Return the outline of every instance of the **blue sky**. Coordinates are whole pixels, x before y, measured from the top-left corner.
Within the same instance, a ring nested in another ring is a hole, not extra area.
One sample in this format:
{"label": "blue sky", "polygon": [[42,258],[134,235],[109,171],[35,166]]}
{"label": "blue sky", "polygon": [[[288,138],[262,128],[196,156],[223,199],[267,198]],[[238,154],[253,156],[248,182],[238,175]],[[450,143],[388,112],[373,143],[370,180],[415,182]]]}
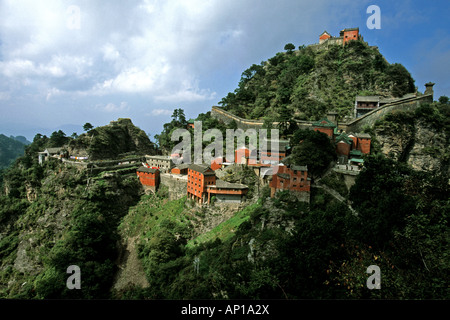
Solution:
{"label": "blue sky", "polygon": [[[82,132],[81,126],[88,121],[98,127],[120,117],[132,118],[133,123],[151,135],[161,132],[163,123],[168,122],[174,108],[183,108],[188,118],[207,111],[236,87],[242,72],[254,63],[259,64],[283,50],[285,44],[306,45],[318,42],[318,36],[325,30],[337,37],[343,28],[358,27],[366,42],[378,47],[389,63],[401,63],[411,72],[419,91],[423,92],[425,82],[435,82],[435,100],[442,95],[450,96],[450,30],[448,1],[400,1],[250,0],[144,0],[126,1],[60,0],[36,1],[0,0],[0,133],[8,135],[25,135],[30,141],[36,133],[50,134],[60,128],[68,135]],[[369,5],[377,5],[381,11],[381,29],[368,29],[366,23],[370,15],[366,12]]]}

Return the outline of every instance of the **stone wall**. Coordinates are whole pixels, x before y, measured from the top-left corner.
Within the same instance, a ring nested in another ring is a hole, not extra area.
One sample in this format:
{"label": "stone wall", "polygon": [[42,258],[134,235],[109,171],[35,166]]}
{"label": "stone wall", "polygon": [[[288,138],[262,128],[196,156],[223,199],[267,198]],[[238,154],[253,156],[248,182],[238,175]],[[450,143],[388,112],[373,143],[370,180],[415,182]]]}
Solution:
{"label": "stone wall", "polygon": [[[217,106],[213,106],[211,110],[211,116],[227,124],[231,123],[234,120],[236,123],[238,128],[243,130],[252,129],[260,129],[263,127],[264,123],[262,120],[244,119],[233,114]],[[311,127],[312,122],[308,121],[297,121],[297,123],[300,128],[304,128]],[[278,124],[278,122],[273,122],[274,129]]]}
{"label": "stone wall", "polygon": [[427,94],[418,97],[414,97],[385,105],[374,110],[359,118],[353,120],[347,123],[339,124],[339,129],[343,129],[347,132],[362,132],[365,127],[372,127],[378,119],[380,119],[389,113],[394,112],[398,110],[406,111],[410,111],[414,110],[420,106],[425,103],[429,103],[433,102],[433,94]]}
{"label": "stone wall", "polygon": [[181,198],[187,194],[187,176],[171,174],[164,173],[160,175],[160,184],[167,186],[169,190],[169,200],[175,200]]}
{"label": "stone wall", "polygon": [[[359,118],[351,120],[350,122],[338,124],[338,128],[348,132],[353,132],[355,133],[363,131],[364,127],[372,127],[378,119],[383,118],[386,114],[400,110],[414,110],[424,103],[429,103],[433,102],[433,94],[431,90],[431,93],[425,94],[417,97],[413,97],[387,104],[372,111]],[[244,119],[235,115],[216,106],[213,106],[211,112],[211,116],[228,124],[234,120],[239,128],[243,130],[252,129],[259,129],[263,127],[264,121],[258,120]],[[312,128],[312,123],[315,121],[297,121],[298,126],[303,129]],[[273,122],[273,128],[277,126],[278,122]]]}
{"label": "stone wall", "polygon": [[216,196],[216,201],[220,203],[240,203],[242,202],[242,198],[241,195],[229,195],[217,194],[213,194],[211,198],[214,196],[215,198]]}
{"label": "stone wall", "polygon": [[215,106],[213,106],[211,112],[211,116],[227,124],[231,123],[234,120],[237,124],[238,128],[245,130],[250,129],[257,129],[262,128],[264,122],[260,120],[249,120],[241,118],[233,114],[226,111],[219,107]]}

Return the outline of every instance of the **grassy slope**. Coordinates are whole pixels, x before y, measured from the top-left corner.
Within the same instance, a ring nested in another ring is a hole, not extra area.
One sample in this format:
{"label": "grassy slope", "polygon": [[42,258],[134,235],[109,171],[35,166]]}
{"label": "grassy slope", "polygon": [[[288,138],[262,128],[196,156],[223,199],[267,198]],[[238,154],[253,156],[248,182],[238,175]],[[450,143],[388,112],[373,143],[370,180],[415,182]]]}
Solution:
{"label": "grassy slope", "polygon": [[[128,237],[133,237],[139,235],[141,241],[145,241],[150,238],[161,229],[161,223],[168,220],[184,227],[191,228],[190,215],[188,212],[190,208],[186,203],[186,196],[176,200],[168,200],[164,198],[152,195],[144,195],[138,204],[130,209],[128,215],[124,217],[119,229],[122,235]],[[261,201],[248,206],[234,215],[229,219],[220,224],[207,233],[198,235],[190,234],[194,237],[188,241],[187,247],[192,248],[199,244],[214,240],[218,238],[224,241],[230,238],[240,225],[249,219],[250,215],[253,211],[261,206]]]}
{"label": "grassy slope", "polygon": [[242,210],[236,213],[234,216],[220,224],[208,232],[200,235],[190,240],[187,244],[187,248],[192,248],[197,245],[203,243],[210,241],[214,241],[217,237],[218,238],[223,241],[230,239],[234,233],[242,223],[246,221],[250,218],[250,214],[255,210],[261,206],[261,201],[257,201],[259,202],[253,204],[246,207]]}

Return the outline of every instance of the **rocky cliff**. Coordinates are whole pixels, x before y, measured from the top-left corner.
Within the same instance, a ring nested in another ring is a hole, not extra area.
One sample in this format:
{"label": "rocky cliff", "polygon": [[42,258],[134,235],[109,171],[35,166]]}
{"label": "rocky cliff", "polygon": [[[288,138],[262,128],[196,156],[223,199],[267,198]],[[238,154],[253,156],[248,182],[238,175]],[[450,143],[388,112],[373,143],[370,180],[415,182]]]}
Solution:
{"label": "rocky cliff", "polygon": [[[64,162],[51,158],[41,164],[38,163],[37,152],[46,148],[48,140],[41,137],[36,139],[26,150],[25,155],[21,157],[5,172],[0,195],[0,298],[61,298],[67,296],[68,292],[65,283],[67,266],[76,265],[82,269],[84,290],[71,295],[75,298],[103,297],[110,288],[116,269],[114,262],[117,255],[117,226],[120,218],[128,212],[128,208],[139,200],[143,190],[135,174],[98,174],[84,167],[66,166]],[[90,133],[69,141],[67,148],[72,156],[74,150],[83,150],[96,158],[111,157],[122,154],[152,151],[152,145],[145,132],[133,126],[130,120],[119,120],[117,123],[94,129],[94,134]]]}
{"label": "rocky cliff", "polygon": [[374,136],[374,149],[394,159],[408,163],[414,170],[429,171],[444,171],[448,172],[450,170],[449,163],[450,158],[449,147],[449,142],[450,138],[446,116],[448,105],[444,105],[437,103],[430,105],[426,105],[418,109],[414,112],[398,112],[390,114],[375,124],[372,133]]}
{"label": "rocky cliff", "polygon": [[146,154],[155,154],[155,147],[144,131],[134,125],[130,119],[126,118],[120,118],[116,121],[111,121],[108,125],[95,128],[81,135],[76,139],[70,142],[68,146],[69,153],[78,156],[89,156],[90,160],[107,159],[117,159],[120,154],[129,153],[145,155]]}
{"label": "rocky cliff", "polygon": [[376,47],[372,47],[361,41],[351,41],[346,46],[334,45],[322,50],[314,50],[310,47],[301,46],[298,51],[279,53],[259,65],[255,64],[243,72],[237,88],[222,99],[220,103],[225,110],[245,119],[253,119],[281,121],[285,118],[299,120],[317,120],[324,116],[329,111],[337,111],[340,117],[352,116],[355,96],[360,95],[380,95],[388,98],[401,97],[406,94],[415,92],[414,80],[404,66],[397,63],[389,64]]}

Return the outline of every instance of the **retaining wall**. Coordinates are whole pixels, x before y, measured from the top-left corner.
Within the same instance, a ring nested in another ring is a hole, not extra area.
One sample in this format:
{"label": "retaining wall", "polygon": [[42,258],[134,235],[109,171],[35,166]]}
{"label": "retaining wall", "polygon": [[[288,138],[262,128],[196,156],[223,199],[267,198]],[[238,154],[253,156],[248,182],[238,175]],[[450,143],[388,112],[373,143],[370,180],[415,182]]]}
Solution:
{"label": "retaining wall", "polygon": [[169,200],[175,200],[181,198],[187,194],[187,177],[185,176],[181,176],[172,174],[168,174],[164,173],[160,175],[160,184],[167,186],[169,190]]}
{"label": "retaining wall", "polygon": [[[414,110],[424,103],[429,103],[433,102],[433,94],[431,93],[415,97],[410,98],[387,104],[372,111],[359,118],[358,118],[346,123],[339,123],[338,128],[348,132],[362,132],[365,126],[372,127],[377,120],[383,117],[387,114],[399,110],[408,110],[406,111]],[[217,106],[213,106],[211,110],[211,116],[228,124],[234,120],[239,128],[243,130],[252,129],[259,129],[263,127],[264,122],[260,120],[244,119],[233,114]],[[298,126],[303,129],[312,128],[312,123],[315,121],[297,121]],[[278,122],[273,122],[274,129],[278,124]]]}
{"label": "retaining wall", "polygon": [[[213,106],[211,110],[211,115],[212,117],[222,121],[227,124],[231,123],[234,120],[239,128],[243,130],[252,129],[260,129],[264,126],[264,121],[260,120],[248,119],[244,119],[233,114],[217,106]],[[311,127],[312,122],[308,121],[296,121],[300,128],[304,128]],[[278,124],[278,122],[272,122],[274,129]]]}
{"label": "retaining wall", "polygon": [[402,100],[400,101],[387,104],[372,111],[359,118],[353,120],[347,123],[339,124],[339,129],[343,129],[347,132],[362,132],[365,127],[372,127],[376,121],[380,119],[389,113],[401,110],[402,111],[412,111],[419,107],[425,103],[433,103],[433,94],[427,94],[420,96]]}

